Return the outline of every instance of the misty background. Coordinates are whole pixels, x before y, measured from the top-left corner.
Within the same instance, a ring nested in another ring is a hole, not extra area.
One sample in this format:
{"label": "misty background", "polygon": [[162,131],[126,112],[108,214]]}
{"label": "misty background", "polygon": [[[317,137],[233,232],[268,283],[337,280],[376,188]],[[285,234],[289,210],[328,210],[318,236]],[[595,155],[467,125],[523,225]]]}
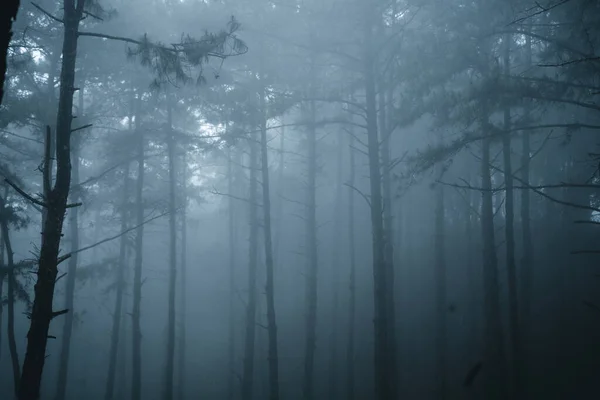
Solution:
{"label": "misty background", "polygon": [[596,399],[600,394],[599,166],[600,92],[600,3],[593,0],[512,1],[508,0],[178,0],[21,0],[6,52],[6,75],[0,112],[0,301],[0,399],[42,399],[379,400],[412,399]]}

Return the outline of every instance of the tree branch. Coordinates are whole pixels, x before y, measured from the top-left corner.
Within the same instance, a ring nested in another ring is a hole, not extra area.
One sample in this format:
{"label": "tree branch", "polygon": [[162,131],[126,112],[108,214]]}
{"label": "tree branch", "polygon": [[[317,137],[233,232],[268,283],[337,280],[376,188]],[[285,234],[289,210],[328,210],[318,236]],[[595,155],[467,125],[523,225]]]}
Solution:
{"label": "tree branch", "polygon": [[47,205],[43,202],[34,198],[30,195],[25,192],[21,189],[15,184],[7,178],[3,180],[22,196],[27,200],[34,204],[39,206],[42,207],[47,207]]}
{"label": "tree branch", "polygon": [[48,17],[53,20],[59,23],[64,24],[64,21],[61,19],[53,15],[47,11],[37,4],[33,2],[31,2],[32,5],[41,12]]}

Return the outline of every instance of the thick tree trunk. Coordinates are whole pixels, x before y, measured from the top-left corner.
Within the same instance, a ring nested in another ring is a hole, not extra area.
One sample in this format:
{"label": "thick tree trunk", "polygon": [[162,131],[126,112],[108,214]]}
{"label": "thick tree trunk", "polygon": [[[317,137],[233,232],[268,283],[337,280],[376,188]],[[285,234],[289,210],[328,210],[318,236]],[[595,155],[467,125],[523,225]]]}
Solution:
{"label": "thick tree trunk", "polygon": [[138,136],[137,153],[138,158],[137,163],[138,170],[137,172],[135,210],[136,210],[136,229],[135,252],[133,286],[132,332],[132,385],[131,390],[132,396],[132,400],[141,400],[141,343],[142,339],[141,324],[142,271],[143,267],[144,203],[143,197],[144,179],[145,142],[143,133],[140,128],[139,121],[140,110],[139,109],[141,100],[139,96],[136,101],[136,110],[138,118],[135,121],[136,127],[135,131]]}
{"label": "thick tree trunk", "polygon": [[165,390],[163,398],[169,400],[173,399],[174,372],[175,350],[175,334],[176,322],[175,318],[176,306],[176,293],[177,255],[176,206],[176,183],[175,158],[175,143],[174,132],[172,128],[172,105],[170,95],[167,93],[167,114],[168,118],[167,125],[167,143],[169,170],[169,234],[170,232],[169,267],[168,299],[167,346],[167,359],[165,373]]}
{"label": "thick tree trunk", "polygon": [[386,260],[386,242],[383,217],[383,202],[381,186],[381,177],[378,130],[377,125],[376,94],[373,65],[374,59],[372,40],[373,20],[373,9],[366,9],[365,39],[363,60],[366,97],[366,107],[370,189],[371,193],[370,202],[370,209],[372,228],[374,295],[374,360],[375,382],[375,399],[380,400],[391,400],[397,398],[397,380],[395,343],[395,338],[391,337],[393,321],[393,317],[390,312],[390,305],[393,300],[392,288],[388,283],[388,272]]}
{"label": "thick tree trunk", "polygon": [[20,4],[20,0],[6,0],[5,4],[2,6],[3,10],[0,14],[0,104],[2,104],[4,89],[4,84],[7,67],[7,58],[8,48],[12,35],[12,24],[14,20],[16,20],[17,15]]}
{"label": "thick tree trunk", "polygon": [[304,364],[303,395],[304,400],[312,400],[314,396],[314,363],[316,347],[316,330],[318,265],[317,242],[316,201],[317,148],[317,143],[315,123],[316,116],[315,101],[309,101],[309,125],[307,135],[308,152],[307,156],[308,176],[306,211],[307,268],[306,275],[306,306]]}
{"label": "thick tree trunk", "polygon": [[250,139],[250,160],[249,164],[250,174],[249,213],[249,246],[248,289],[248,300],[246,306],[243,368],[242,383],[242,400],[252,400],[254,391],[254,371],[255,349],[256,323],[257,297],[257,290],[256,286],[257,276],[258,252],[258,241],[259,225],[257,204],[259,200],[258,195],[258,150],[254,138]]}
{"label": "thick tree trunk", "polygon": [[[495,238],[492,184],[490,170],[490,139],[484,139],[482,143],[481,175],[482,197],[482,211],[481,222],[483,245],[483,257],[482,262],[483,266],[484,308],[484,358],[483,363],[485,370],[485,393],[486,399],[495,400],[504,400],[508,398],[507,385],[507,361],[504,346],[504,334],[502,329],[501,312],[499,297],[498,266]],[[487,131],[488,124],[487,119],[483,121],[484,131]]]}
{"label": "thick tree trunk", "polygon": [[348,199],[348,238],[349,260],[349,290],[348,313],[349,318],[347,332],[348,336],[347,340],[346,359],[346,391],[348,400],[354,400],[355,396],[354,372],[355,370],[355,314],[356,292],[355,288],[356,274],[355,232],[355,224],[354,197],[355,195],[353,187],[355,183],[355,158],[353,146],[354,138],[350,135],[348,150],[349,152],[349,176]]}
{"label": "thick tree trunk", "polygon": [[[71,310],[65,316],[61,341],[61,353],[59,361],[59,368],[57,382],[57,392],[54,400],[64,400],[66,396],[70,356],[71,340],[73,325],[73,317],[76,274],[78,259],[79,237],[78,208],[74,208],[69,211],[70,215],[69,223],[70,227],[70,231],[71,251],[73,254],[69,260],[65,293],[65,309]],[[80,182],[79,173],[80,160],[81,132],[78,132],[72,142],[72,182],[76,183],[72,186],[70,196],[73,203],[77,203],[80,197],[79,190],[77,186]],[[83,85],[79,88],[78,95],[79,107],[78,111],[81,118],[84,108],[83,95]]]}
{"label": "thick tree trunk", "polygon": [[[111,340],[109,353],[108,372],[105,393],[105,400],[112,400],[114,397],[115,381],[117,366],[117,360],[121,330],[121,326],[123,305],[123,296],[125,288],[125,275],[126,263],[127,241],[127,236],[123,235],[120,240],[119,257],[119,261],[116,279],[116,296],[113,314],[112,323]],[[123,171],[123,192],[121,216],[121,233],[128,229],[129,211],[128,212],[129,196],[129,177],[130,165],[128,162]]]}
{"label": "thick tree trunk", "polygon": [[179,329],[180,327],[178,353],[178,368],[177,397],[180,400],[184,400],[186,396],[186,379],[187,353],[186,348],[187,334],[186,330],[187,314],[187,220],[187,174],[188,168],[187,163],[187,159],[184,154],[182,158],[182,184],[180,189],[182,194],[181,201],[181,240],[180,273],[180,297],[181,301],[180,306],[181,308]]}
{"label": "thick tree trunk", "polygon": [[274,265],[272,245],[271,216],[271,207],[269,173],[267,129],[265,91],[263,87],[259,92],[261,109],[261,126],[260,133],[262,186],[263,202],[263,222],[265,253],[266,273],[266,294],[268,329],[268,352],[269,374],[269,400],[279,400],[279,382],[277,325],[276,322],[274,276]]}
{"label": "thick tree trunk", "polygon": [[85,0],[79,0],[76,5],[74,0],[64,0],[64,35],[62,55],[61,83],[57,118],[56,143],[57,176],[55,184],[46,199],[47,217],[44,223],[37,279],[34,289],[34,300],[31,315],[31,325],[27,336],[28,342],[18,393],[19,400],[37,400],[39,397],[46,352],[50,323],[53,318],[64,313],[52,311],[54,291],[58,269],[58,257],[71,179],[71,148],[70,144],[76,57],[79,24],[82,16]]}
{"label": "thick tree trunk", "polygon": [[[447,388],[447,326],[446,318],[447,312],[446,265],[445,242],[445,221],[444,188],[440,183],[435,186],[435,229],[434,244],[435,254],[436,318],[435,346],[436,358],[436,399],[443,400],[446,398]],[[437,173],[438,179],[441,172],[441,166]]]}
{"label": "thick tree trunk", "polygon": [[[2,239],[2,245],[6,250],[7,265],[8,271],[7,275],[8,281],[8,293],[7,316],[8,342],[12,368],[13,376],[14,391],[16,395],[19,386],[20,372],[20,367],[15,336],[15,316],[14,312],[15,304],[15,283],[15,269],[12,246],[9,234],[8,223],[4,216],[0,215],[0,227]],[[0,198],[0,210],[5,210],[6,205],[5,202],[6,195],[4,198]]]}

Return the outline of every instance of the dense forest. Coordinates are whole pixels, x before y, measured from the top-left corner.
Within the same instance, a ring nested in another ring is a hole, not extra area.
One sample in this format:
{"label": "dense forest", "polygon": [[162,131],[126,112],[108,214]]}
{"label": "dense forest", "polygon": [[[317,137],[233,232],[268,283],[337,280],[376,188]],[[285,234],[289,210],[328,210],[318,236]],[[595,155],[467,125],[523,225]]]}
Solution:
{"label": "dense forest", "polygon": [[71,400],[259,400],[460,400],[591,399],[600,397],[600,141],[593,137],[600,129],[600,3],[594,0],[39,0],[34,2],[3,0],[0,13],[0,398]]}

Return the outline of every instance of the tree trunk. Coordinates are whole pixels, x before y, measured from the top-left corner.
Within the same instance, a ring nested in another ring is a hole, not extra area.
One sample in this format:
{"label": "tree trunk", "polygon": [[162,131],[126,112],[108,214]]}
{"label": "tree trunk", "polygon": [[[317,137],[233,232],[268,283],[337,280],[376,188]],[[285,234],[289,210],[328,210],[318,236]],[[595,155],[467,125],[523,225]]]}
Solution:
{"label": "tree trunk", "polygon": [[308,151],[307,164],[308,162],[308,178],[306,212],[306,226],[307,250],[306,295],[305,345],[304,364],[303,397],[306,400],[312,400],[314,397],[314,362],[316,347],[316,329],[318,265],[317,242],[316,201],[317,148],[317,143],[315,123],[316,113],[315,102],[311,100],[309,104],[309,118],[310,120],[307,135]]}
{"label": "tree trunk", "polygon": [[[504,111],[504,128],[506,131],[502,138],[503,163],[505,184],[505,225],[506,257],[508,277],[510,333],[511,350],[514,367],[512,375],[514,386],[514,396],[518,399],[522,397],[523,384],[522,379],[522,374],[523,368],[522,364],[520,340],[519,333],[520,333],[518,309],[518,302],[517,269],[515,255],[514,220],[514,195],[512,165],[511,142],[511,133],[509,133],[511,122],[511,113],[510,106],[505,98]],[[510,72],[510,42],[512,38],[510,34],[504,35],[504,66],[507,77]]]}
{"label": "tree trunk", "polygon": [[[54,400],[64,400],[66,396],[70,356],[71,340],[73,325],[74,293],[75,295],[76,272],[78,260],[78,256],[77,251],[79,247],[79,241],[78,208],[74,208],[70,210],[70,219],[69,221],[70,229],[71,251],[73,254],[69,260],[65,293],[65,308],[72,311],[65,315],[61,343],[61,351],[57,383],[57,392]],[[73,203],[78,202],[80,197],[77,185],[81,182],[79,176],[81,136],[82,132],[77,132],[72,141],[72,182],[75,182],[71,189],[71,199]],[[83,83],[78,92],[79,107],[78,108],[79,116],[82,117],[84,108],[83,95]]]}
{"label": "tree trunk", "polygon": [[[125,288],[126,253],[127,249],[127,236],[123,235],[120,240],[119,257],[119,261],[116,280],[116,297],[112,321],[111,341],[110,345],[108,369],[105,396],[105,400],[112,400],[114,395],[118,351],[121,331],[122,311],[123,296]],[[123,192],[121,218],[121,232],[128,230],[129,210],[129,177],[130,165],[128,162],[123,171]]]}
{"label": "tree trunk", "polygon": [[[236,289],[235,286],[236,243],[235,216],[234,201],[233,197],[228,197],[228,228],[229,250],[229,294],[228,315],[229,319],[228,324],[228,359],[227,382],[227,400],[233,400],[234,396],[234,381],[235,355],[235,312],[234,301]],[[232,151],[231,147],[228,147],[228,159],[227,170],[228,192],[231,196],[234,194]]]}
{"label": "tree trunk", "polygon": [[355,183],[355,159],[353,146],[354,138],[350,135],[348,150],[349,152],[349,171],[348,204],[348,235],[349,263],[350,270],[349,277],[349,291],[348,314],[349,318],[347,331],[348,335],[346,354],[346,388],[348,400],[354,400],[355,396],[354,374],[355,368],[355,311],[356,295],[355,291],[356,271],[355,236],[355,229],[354,192],[353,187]]}
{"label": "tree trunk", "polygon": [[[484,356],[483,364],[486,368],[485,391],[486,399],[495,400],[507,400],[507,361],[504,346],[504,334],[502,328],[500,303],[499,298],[498,267],[495,239],[493,198],[490,168],[490,139],[486,138],[482,142],[481,176],[482,182],[482,209],[481,223],[483,243],[483,256],[484,316]],[[485,133],[488,127],[487,116],[483,123]]]}
{"label": "tree trunk", "polygon": [[[447,324],[446,320],[447,310],[446,270],[445,237],[445,218],[444,195],[444,187],[440,184],[435,185],[435,234],[434,239],[435,259],[436,311],[435,354],[436,352],[436,399],[443,400],[446,398],[447,388],[447,378],[446,374],[447,366]],[[437,177],[441,178],[441,167],[439,167]]]}
{"label": "tree trunk", "polygon": [[339,234],[342,230],[342,206],[343,154],[344,150],[342,134],[338,131],[338,142],[336,172],[336,190],[334,206],[335,210],[334,228],[332,238],[332,252],[331,273],[330,277],[332,284],[332,311],[330,321],[329,359],[328,398],[333,399],[339,398],[338,389],[338,355],[339,323],[338,312],[339,286],[338,282],[339,275],[341,242],[339,239]]}
{"label": "tree trunk", "polygon": [[[8,332],[8,342],[13,374],[13,381],[14,387],[13,389],[16,395],[19,387],[20,371],[20,367],[15,336],[15,322],[14,318],[15,296],[15,269],[12,246],[9,234],[8,223],[5,217],[0,214],[0,227],[3,241],[2,245],[6,250],[7,265],[8,271],[7,275],[8,281],[8,298],[7,311],[8,322],[7,326]],[[0,197],[0,212],[4,212],[6,205],[5,198]]]}
{"label": "tree trunk", "polygon": [[[46,355],[47,340],[51,319],[65,312],[53,312],[52,307],[56,280],[58,269],[58,257],[71,179],[70,143],[74,87],[78,32],[79,25],[83,12],[85,0],[78,1],[76,6],[74,0],[64,0],[64,36],[62,54],[61,84],[57,117],[56,145],[57,176],[55,184],[46,199],[47,217],[44,224],[36,283],[34,287],[34,300],[31,315],[31,325],[27,336],[28,342],[18,393],[19,400],[35,400],[39,398],[41,382]],[[50,176],[45,176],[45,181]]]}
{"label": "tree trunk", "polygon": [[371,193],[370,202],[370,209],[372,228],[373,262],[374,294],[374,360],[375,382],[375,399],[380,400],[389,400],[397,398],[397,380],[395,343],[395,338],[391,337],[393,321],[389,308],[393,298],[392,288],[388,283],[389,274],[386,261],[386,242],[383,217],[383,203],[381,187],[381,177],[378,130],[377,125],[377,112],[375,83],[373,67],[374,58],[372,41],[373,19],[373,9],[365,10],[366,17],[364,53],[363,57],[366,98],[366,107],[370,189]]}
{"label": "tree trunk", "polygon": [[176,281],[177,267],[176,263],[177,255],[176,251],[177,247],[176,216],[176,197],[175,143],[174,132],[172,128],[172,106],[170,94],[167,94],[167,114],[168,118],[167,125],[167,143],[169,170],[169,231],[170,235],[169,264],[168,303],[168,318],[167,327],[168,331],[167,344],[167,359],[165,373],[165,390],[163,398],[169,400],[173,399],[175,345],[175,334],[176,322],[175,318],[176,306]]}
{"label": "tree trunk", "polygon": [[269,373],[269,400],[279,400],[279,392],[278,345],[274,292],[274,265],[272,245],[271,216],[270,184],[269,179],[268,149],[267,130],[266,107],[266,94],[263,86],[259,92],[260,99],[261,121],[260,133],[261,157],[261,164],[263,204],[263,220],[266,272],[266,294],[268,329],[268,351]]}
{"label": "tree trunk", "polygon": [[136,186],[136,197],[135,204],[137,229],[136,229],[135,252],[133,286],[132,332],[132,400],[141,400],[141,345],[142,337],[140,319],[141,321],[141,301],[143,257],[143,238],[144,230],[143,226],[144,218],[144,202],[143,198],[145,146],[143,133],[140,128],[139,120],[140,110],[139,110],[141,99],[139,94],[136,103],[136,114],[138,117],[135,121],[136,127],[135,131],[138,136],[137,150],[138,156],[137,162],[138,166]]}
{"label": "tree trunk", "polygon": [[14,20],[16,20],[17,15],[20,4],[20,0],[6,0],[6,2],[3,6],[3,11],[0,15],[0,104],[2,104],[4,89],[4,84],[7,67],[8,46],[12,37],[12,24]]}
{"label": "tree trunk", "polygon": [[259,226],[257,204],[259,200],[257,191],[258,183],[258,150],[254,138],[249,140],[250,146],[250,166],[249,221],[249,256],[248,279],[248,301],[246,305],[246,321],[244,343],[244,353],[242,383],[242,400],[249,400],[253,398],[254,388],[254,372],[256,321],[257,295],[256,283],[257,279],[258,249],[258,236]]}
{"label": "tree trunk", "polygon": [[[3,299],[4,281],[8,272],[5,264],[5,249],[4,240],[0,229],[0,299]],[[3,319],[4,305],[2,301],[0,301],[0,360],[1,362],[2,348],[2,327]]]}
{"label": "tree trunk", "polygon": [[[530,213],[531,207],[530,194],[530,190],[521,190],[521,197],[520,209],[521,219],[522,241],[521,276],[522,285],[521,288],[521,305],[520,312],[521,338],[522,344],[527,343],[531,316],[531,307],[533,288],[534,246],[531,229],[531,218]],[[525,131],[521,133],[521,144],[522,148],[521,161],[521,184],[526,187],[530,185],[530,157],[531,149],[529,132]],[[532,49],[531,38],[528,34],[526,37],[526,56],[525,67],[528,71],[532,64]],[[530,123],[531,103],[525,99],[524,112],[524,124]],[[523,345],[523,351],[526,351],[527,346]],[[526,359],[522,362],[525,366]]]}
{"label": "tree trunk", "polygon": [[186,392],[185,388],[186,380],[186,346],[187,336],[186,332],[187,312],[187,244],[187,176],[188,169],[187,160],[184,153],[182,160],[182,186],[180,190],[182,194],[181,203],[181,232],[180,285],[181,312],[180,313],[180,330],[178,354],[178,369],[177,396],[179,400],[184,400]]}

